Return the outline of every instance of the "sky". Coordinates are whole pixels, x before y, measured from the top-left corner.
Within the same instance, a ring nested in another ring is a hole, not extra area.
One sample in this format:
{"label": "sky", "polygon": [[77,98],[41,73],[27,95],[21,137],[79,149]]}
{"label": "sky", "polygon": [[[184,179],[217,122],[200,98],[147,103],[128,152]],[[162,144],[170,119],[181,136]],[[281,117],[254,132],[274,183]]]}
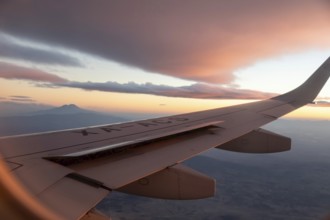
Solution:
{"label": "sky", "polygon": [[[0,111],[7,111],[18,106],[57,106],[73,103],[83,108],[109,112],[176,114],[224,106],[268,98],[295,88],[311,75],[330,55],[330,0],[295,0],[265,1],[261,0],[205,1],[189,0],[176,1],[172,0],[162,1],[108,1],[100,0],[92,1],[82,0],[78,3],[71,1],[58,2],[47,0],[4,0],[0,4]],[[305,107],[287,116],[297,118],[329,119],[330,83],[328,83],[319,95],[318,99],[322,105]]]}

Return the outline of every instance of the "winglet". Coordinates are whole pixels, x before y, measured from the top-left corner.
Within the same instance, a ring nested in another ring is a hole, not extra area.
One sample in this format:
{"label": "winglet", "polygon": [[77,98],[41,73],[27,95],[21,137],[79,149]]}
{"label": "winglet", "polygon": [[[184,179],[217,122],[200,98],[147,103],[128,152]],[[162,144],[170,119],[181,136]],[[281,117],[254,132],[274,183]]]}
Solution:
{"label": "winglet", "polygon": [[328,79],[330,75],[330,56],[304,83],[295,89],[289,92],[279,96],[272,98],[272,99],[289,102],[294,101],[303,105],[310,103],[314,100],[321,90]]}

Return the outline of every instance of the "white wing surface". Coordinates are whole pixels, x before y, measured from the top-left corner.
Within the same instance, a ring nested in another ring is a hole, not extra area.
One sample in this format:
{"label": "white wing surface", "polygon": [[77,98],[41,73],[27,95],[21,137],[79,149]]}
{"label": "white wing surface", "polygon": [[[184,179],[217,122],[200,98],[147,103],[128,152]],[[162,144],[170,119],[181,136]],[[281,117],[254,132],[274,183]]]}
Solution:
{"label": "white wing surface", "polygon": [[[87,219],[98,218],[104,218],[99,214],[90,211],[97,203],[113,190],[151,197],[171,199],[192,199],[208,197],[214,194],[215,183],[213,179],[180,164],[183,161],[211,148],[218,148],[240,152],[261,153],[281,152],[290,149],[291,142],[289,138],[258,128],[292,111],[313,101],[329,77],[330,73],[330,58],[328,58],[308,80],[297,88],[287,93],[267,100],[228,107],[153,119],[110,125],[28,135],[8,137],[0,139],[0,151],[2,155],[1,182],[2,203],[11,204],[1,215],[15,216],[14,210],[21,209],[25,217],[29,215],[42,218],[49,214],[55,218],[76,219],[83,218]],[[15,183],[15,191],[8,183],[9,179]],[[10,171],[2,170],[5,163]]]}

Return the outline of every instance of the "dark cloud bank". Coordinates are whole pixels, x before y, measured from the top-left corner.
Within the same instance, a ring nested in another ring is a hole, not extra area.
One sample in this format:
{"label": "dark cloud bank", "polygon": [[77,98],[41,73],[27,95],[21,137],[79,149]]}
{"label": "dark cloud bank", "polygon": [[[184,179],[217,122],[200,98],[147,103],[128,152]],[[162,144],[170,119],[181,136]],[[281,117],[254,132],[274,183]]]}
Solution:
{"label": "dark cloud bank", "polygon": [[[94,1],[82,0],[78,2],[68,1],[60,4],[56,1],[46,0],[6,0],[0,2],[0,30],[11,35],[56,46],[61,46],[96,55],[128,65],[138,67],[145,70],[191,80],[218,83],[228,83],[234,79],[233,71],[256,62],[257,60],[290,52],[297,52],[302,50],[329,47],[330,24],[329,1],[325,0],[294,0],[266,1],[262,0],[232,1],[197,0],[137,1],[122,0],[118,1],[108,1],[98,0]],[[13,48],[26,54],[37,54],[33,51],[25,52],[26,48]],[[47,55],[54,60],[58,59],[57,55]],[[41,60],[42,56],[34,59]],[[39,51],[37,56],[43,55]],[[5,47],[11,47],[7,43]]]}

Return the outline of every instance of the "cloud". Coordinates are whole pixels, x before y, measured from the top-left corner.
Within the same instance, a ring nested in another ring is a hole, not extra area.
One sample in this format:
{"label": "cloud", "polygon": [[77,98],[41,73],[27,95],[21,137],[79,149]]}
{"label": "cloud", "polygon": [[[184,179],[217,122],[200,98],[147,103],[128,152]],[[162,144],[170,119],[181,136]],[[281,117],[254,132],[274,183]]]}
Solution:
{"label": "cloud", "polygon": [[233,72],[238,69],[254,63],[260,59],[303,50],[330,47],[330,24],[329,1],[323,0],[289,0],[270,1],[258,0],[234,1],[195,0],[137,1],[121,0],[123,1],[83,0],[79,1],[79,8],[75,2],[69,1],[59,4],[55,1],[45,0],[3,1],[0,6],[0,29],[12,35],[37,41],[56,46],[61,46],[85,52],[149,71],[197,81],[220,83],[232,82],[234,78]]}
{"label": "cloud", "polygon": [[[16,66],[8,63],[0,62],[0,78],[9,79],[27,80],[33,82],[36,86],[50,88],[67,87],[74,88],[78,88],[86,90],[92,90],[108,92],[130,93],[139,94],[146,94],[162,96],[209,99],[262,99],[274,96],[272,93],[267,93],[251,90],[245,90],[237,88],[229,88],[221,86],[203,83],[197,83],[187,86],[176,87],[165,85],[157,85],[150,83],[138,84],[134,82],[130,82],[122,84],[115,82],[79,82],[71,81],[53,74],[41,71],[37,69]],[[14,95],[9,97],[11,101],[28,102],[32,102],[36,101],[27,96],[21,95]]]}
{"label": "cloud", "polygon": [[55,83],[66,82],[69,81],[65,79],[56,75],[52,74],[36,69],[23,67],[3,62],[0,62],[0,78],[9,79],[13,79],[26,80],[44,82],[51,82]]}
{"label": "cloud", "polygon": [[275,95],[271,93],[265,93],[257,91],[232,88],[202,83],[198,83],[187,86],[176,87],[165,85],[156,85],[151,83],[139,84],[134,82],[130,82],[122,84],[115,82],[107,82],[103,83],[91,82],[74,82],[73,81],[69,82],[52,84],[46,84],[40,85],[46,87],[50,87],[52,88],[58,86],[77,88],[94,91],[115,92],[123,93],[146,94],[162,96],[173,97],[195,98],[206,99],[263,99],[271,97]]}
{"label": "cloud", "polygon": [[313,104],[309,104],[308,106],[315,107],[330,107],[330,102],[326,101],[317,101]]}
{"label": "cloud", "polygon": [[11,40],[10,36],[4,34],[0,32],[0,57],[12,58],[20,60],[29,61],[46,64],[69,66],[82,66],[78,59],[62,53],[54,51],[40,49],[34,48],[31,46],[26,46],[18,44]]}
{"label": "cloud", "polygon": [[30,98],[32,97],[20,95],[14,95],[9,97],[14,98],[22,98],[23,99]]}
{"label": "cloud", "polygon": [[30,99],[25,99],[15,98],[11,98],[10,101],[21,102],[36,102],[36,100]]}
{"label": "cloud", "polygon": [[14,96],[10,96],[9,99],[10,101],[21,102],[28,102],[26,103],[31,102],[35,102],[37,101],[32,98],[33,97],[18,95],[12,95]]}

